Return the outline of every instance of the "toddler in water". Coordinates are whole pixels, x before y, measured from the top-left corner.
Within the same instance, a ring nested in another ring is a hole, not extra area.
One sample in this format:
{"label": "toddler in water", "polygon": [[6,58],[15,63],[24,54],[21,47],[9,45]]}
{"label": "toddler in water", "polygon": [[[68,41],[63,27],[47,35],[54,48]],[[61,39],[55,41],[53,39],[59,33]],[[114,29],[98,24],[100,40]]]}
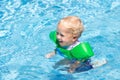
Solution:
{"label": "toddler in water", "polygon": [[55,50],[52,52],[45,55],[46,58],[50,58],[56,54],[59,53],[59,54],[64,56],[65,58],[65,59],[58,62],[58,64],[57,62],[55,66],[59,65],[63,64],[62,65],[66,64],[70,65],[68,71],[68,72],[73,73],[75,71],[85,71],[93,68],[96,67],[100,66],[106,63],[106,60],[104,60],[98,63],[99,62],[93,63],[91,63],[89,58],[93,56],[93,54],[89,55],[91,56],[85,57],[81,57],[82,55],[80,52],[80,48],[78,48],[80,45],[81,44],[78,39],[81,35],[84,29],[83,25],[81,21],[78,17],[74,16],[69,16],[67,17],[66,17],[60,20],[60,22],[58,24],[57,29],[56,31],[52,31],[50,34],[50,39],[51,37],[52,41],[54,41],[57,46]]}

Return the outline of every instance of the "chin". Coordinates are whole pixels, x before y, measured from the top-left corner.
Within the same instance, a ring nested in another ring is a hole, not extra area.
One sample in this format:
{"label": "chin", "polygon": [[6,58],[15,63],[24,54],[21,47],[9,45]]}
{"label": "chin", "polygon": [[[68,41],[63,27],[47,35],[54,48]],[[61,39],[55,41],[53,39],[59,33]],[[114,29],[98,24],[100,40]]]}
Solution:
{"label": "chin", "polygon": [[60,44],[61,47],[64,47],[66,45]]}
{"label": "chin", "polygon": [[63,47],[68,47],[69,45],[59,43],[60,46]]}
{"label": "chin", "polygon": [[65,46],[60,44],[61,47],[63,47]]}

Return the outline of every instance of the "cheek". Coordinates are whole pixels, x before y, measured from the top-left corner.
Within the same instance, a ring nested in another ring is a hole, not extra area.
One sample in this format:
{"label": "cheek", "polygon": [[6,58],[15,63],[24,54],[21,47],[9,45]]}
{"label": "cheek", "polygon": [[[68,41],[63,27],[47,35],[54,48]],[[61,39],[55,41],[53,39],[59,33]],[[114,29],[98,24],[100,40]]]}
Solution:
{"label": "cheek", "polygon": [[62,41],[65,42],[68,40],[65,38],[61,38]]}
{"label": "cheek", "polygon": [[63,41],[66,42],[71,42],[72,40],[73,39],[66,37],[68,38],[63,38]]}

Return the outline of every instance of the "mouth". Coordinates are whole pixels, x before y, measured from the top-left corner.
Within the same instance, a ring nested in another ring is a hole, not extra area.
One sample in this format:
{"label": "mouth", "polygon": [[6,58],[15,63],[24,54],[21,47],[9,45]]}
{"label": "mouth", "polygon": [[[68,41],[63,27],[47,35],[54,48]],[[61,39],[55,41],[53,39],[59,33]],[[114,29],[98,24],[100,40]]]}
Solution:
{"label": "mouth", "polygon": [[59,41],[57,42],[62,43],[64,41]]}
{"label": "mouth", "polygon": [[60,40],[59,40],[58,41],[60,44],[64,42]]}

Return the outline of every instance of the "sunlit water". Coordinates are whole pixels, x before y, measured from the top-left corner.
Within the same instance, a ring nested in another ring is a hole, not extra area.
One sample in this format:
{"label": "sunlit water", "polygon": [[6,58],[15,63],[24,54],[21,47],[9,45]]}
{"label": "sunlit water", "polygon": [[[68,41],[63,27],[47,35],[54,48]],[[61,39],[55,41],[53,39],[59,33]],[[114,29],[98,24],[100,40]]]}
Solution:
{"label": "sunlit water", "polygon": [[[120,80],[120,0],[0,0],[0,80]],[[88,41],[91,45],[94,51],[95,55],[92,59],[97,59],[106,58],[108,62],[107,64],[98,68],[90,70],[85,72],[70,74],[65,71],[55,70],[52,66],[63,57],[58,56],[51,58],[53,59],[48,59],[44,58],[44,55],[49,52],[53,50],[55,46],[50,40],[49,37],[49,32],[56,29],[57,24],[60,19],[68,15],[72,15],[79,16],[82,20],[84,24],[85,28],[85,30],[82,35],[80,39],[82,41]]]}

